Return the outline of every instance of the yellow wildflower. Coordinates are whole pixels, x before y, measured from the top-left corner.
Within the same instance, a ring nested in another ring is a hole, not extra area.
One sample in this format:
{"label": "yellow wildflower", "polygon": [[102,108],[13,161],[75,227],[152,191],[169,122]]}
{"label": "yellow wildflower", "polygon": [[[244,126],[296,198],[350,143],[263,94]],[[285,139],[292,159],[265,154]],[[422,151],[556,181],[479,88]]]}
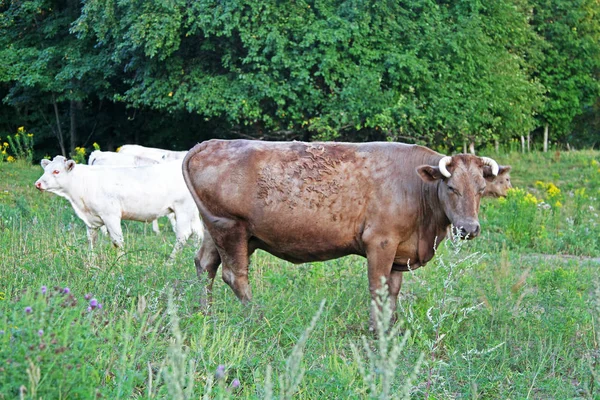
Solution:
{"label": "yellow wildflower", "polygon": [[24,131],[24,126],[22,126],[18,128],[18,132],[21,133],[25,132]]}
{"label": "yellow wildflower", "polygon": [[169,92],[168,96],[171,97],[173,96],[173,92]]}
{"label": "yellow wildflower", "polygon": [[594,159],[591,160],[591,165],[593,166],[597,166],[599,163]]}
{"label": "yellow wildflower", "polygon": [[8,156],[7,159],[8,162],[15,162],[15,158],[12,156]]}
{"label": "yellow wildflower", "polygon": [[121,148],[121,146],[117,148],[116,151],[117,152],[119,152]]}
{"label": "yellow wildflower", "polygon": [[3,145],[6,149],[9,145],[7,142],[4,142]]}
{"label": "yellow wildflower", "polygon": [[524,198],[524,200],[528,203],[532,204],[536,204],[538,203],[538,199],[536,197],[529,193],[527,193]]}
{"label": "yellow wildflower", "polygon": [[546,189],[549,196],[551,197],[555,197],[559,195],[560,195],[560,189],[552,183],[549,183],[547,189]]}
{"label": "yellow wildflower", "polygon": [[30,133],[31,134],[27,134],[27,136],[31,138],[31,137],[35,136],[34,135]]}
{"label": "yellow wildflower", "polygon": [[556,201],[555,205],[553,205],[557,208],[562,208],[563,206],[561,202],[560,201]]}
{"label": "yellow wildflower", "polygon": [[98,143],[96,142],[93,143],[93,148],[96,150],[100,150],[100,147]]}

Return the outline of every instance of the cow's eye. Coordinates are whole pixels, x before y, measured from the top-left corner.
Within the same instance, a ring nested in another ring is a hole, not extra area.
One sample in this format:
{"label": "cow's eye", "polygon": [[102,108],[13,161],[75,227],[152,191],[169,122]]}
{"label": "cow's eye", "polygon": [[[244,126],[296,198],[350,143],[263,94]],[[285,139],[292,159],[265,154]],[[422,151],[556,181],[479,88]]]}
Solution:
{"label": "cow's eye", "polygon": [[51,173],[54,175],[58,175],[60,172],[57,170],[55,170]]}
{"label": "cow's eye", "polygon": [[457,189],[451,186],[448,186],[448,189],[453,193],[458,195],[459,193]]}

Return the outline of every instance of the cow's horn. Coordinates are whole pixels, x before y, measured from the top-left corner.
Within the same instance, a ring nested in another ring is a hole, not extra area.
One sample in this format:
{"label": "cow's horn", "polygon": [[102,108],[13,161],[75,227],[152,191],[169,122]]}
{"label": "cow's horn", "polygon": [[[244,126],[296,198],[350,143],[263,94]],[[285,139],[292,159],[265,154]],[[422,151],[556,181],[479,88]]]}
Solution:
{"label": "cow's horn", "polygon": [[492,168],[492,172],[494,176],[497,176],[499,171],[499,167],[496,161],[490,158],[486,157],[481,157],[482,161],[483,161],[484,165],[488,165]]}
{"label": "cow's horn", "polygon": [[451,178],[451,173],[447,170],[446,166],[452,161],[452,157],[448,156],[443,156],[445,157],[441,158],[438,165],[441,173],[447,178]]}

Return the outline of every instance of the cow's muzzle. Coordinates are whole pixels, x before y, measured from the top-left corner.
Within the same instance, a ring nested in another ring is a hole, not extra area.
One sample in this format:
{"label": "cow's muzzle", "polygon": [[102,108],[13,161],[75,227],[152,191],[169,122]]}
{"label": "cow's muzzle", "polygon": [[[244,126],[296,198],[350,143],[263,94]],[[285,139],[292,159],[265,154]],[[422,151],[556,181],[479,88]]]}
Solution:
{"label": "cow's muzzle", "polygon": [[38,190],[43,191],[44,189],[42,187],[42,183],[38,181],[35,184],[35,186]]}
{"label": "cow's muzzle", "polygon": [[476,221],[472,222],[463,224],[457,228],[460,238],[469,240],[474,238],[478,236],[480,232],[480,224]]}

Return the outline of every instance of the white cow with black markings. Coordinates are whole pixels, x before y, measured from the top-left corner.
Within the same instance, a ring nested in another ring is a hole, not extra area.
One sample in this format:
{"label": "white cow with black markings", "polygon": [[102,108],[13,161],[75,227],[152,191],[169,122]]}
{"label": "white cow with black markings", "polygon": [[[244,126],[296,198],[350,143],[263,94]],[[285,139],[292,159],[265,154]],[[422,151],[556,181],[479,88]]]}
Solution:
{"label": "white cow with black markings", "polygon": [[57,156],[52,160],[42,160],[41,165],[44,169],[44,174],[34,183],[38,190],[51,192],[69,200],[77,215],[86,224],[89,244],[93,248],[97,239],[98,228],[105,225],[114,246],[121,249],[123,245],[123,235],[120,220],[150,221],[173,212],[176,218],[176,242],[169,258],[173,258],[193,233],[199,239],[203,239],[203,229],[198,210],[183,179],[181,160],[162,164],[134,167],[91,166],[78,164],[61,156]]}
{"label": "white cow with black markings", "polygon": [[148,158],[153,159],[157,161],[162,162],[177,160],[182,159],[187,155],[187,151],[174,151],[131,144],[127,144],[122,146],[118,149],[118,154],[124,154]]}

